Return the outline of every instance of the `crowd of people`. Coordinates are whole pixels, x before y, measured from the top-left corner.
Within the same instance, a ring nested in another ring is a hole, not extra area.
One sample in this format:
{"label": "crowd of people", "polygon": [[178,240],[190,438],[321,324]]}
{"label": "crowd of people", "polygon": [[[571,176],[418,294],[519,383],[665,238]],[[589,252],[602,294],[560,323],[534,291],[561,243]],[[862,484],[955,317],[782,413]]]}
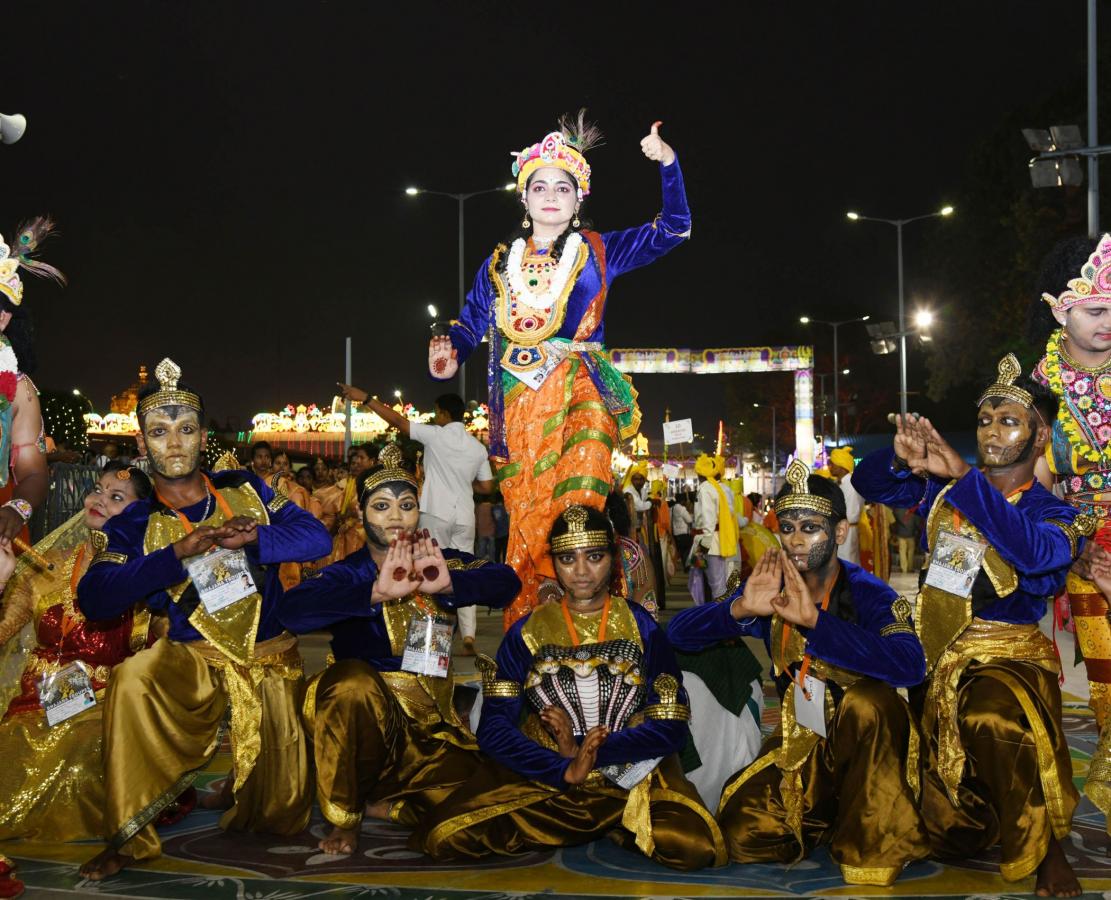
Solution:
{"label": "crowd of people", "polygon": [[[1066,852],[1078,798],[1061,716],[1060,661],[1039,627],[1049,601],[1068,587],[1102,737],[1085,788],[1100,809],[1108,809],[1111,658],[1106,596],[1111,589],[1104,482],[1111,429],[1111,235],[1072,267],[1064,292],[1044,297],[1059,326],[1032,378],[1008,354],[975,408],[978,465],[971,467],[925,417],[899,416],[891,445],[855,460],[850,448],[836,448],[820,474],[794,459],[773,497],[736,493],[720,457],[699,456],[695,496],[671,497],[640,462],[614,478],[611,451],[639,425],[636,392],[602,352],[605,299],[614,277],[657,260],[690,237],[690,217],[676,154],[653,125],[640,148],[662,177],[663,210],[650,224],[599,234],[582,223],[595,130],[579,116],[518,153],[513,167],[525,216],[518,234],[483,264],[461,317],[428,346],[429,375],[445,381],[487,337],[491,422],[489,448],[466,433],[460,397],[440,395],[433,424],[412,423],[362,390],[340,386],[424,450],[417,466],[397,442],[355,446],[336,470],[319,460],[295,470],[288,455],[262,442],[206,470],[205,400],[167,357],[138,399],[137,460],[106,456],[81,512],[20,555],[25,525],[46,495],[47,452],[35,390],[24,370],[34,351],[20,325],[23,271],[60,277],[34,256],[48,228],[34,223],[16,252],[0,260],[0,404],[7,499],[0,507],[0,661],[1,839],[105,840],[80,871],[93,882],[160,856],[159,827],[202,805],[220,810],[223,830],[293,835],[306,829],[315,802],[329,827],[319,846],[330,855],[356,852],[365,816],[411,827],[410,848],[444,862],[578,845],[607,835],[663,865],[682,870],[749,862],[792,864],[825,844],[848,885],[892,885],[913,861],[960,858],[998,844],[1000,875],[1010,882],[1034,876],[1039,896],[1080,895]],[[494,657],[477,656],[481,693],[468,716],[457,705],[451,641],[461,631],[464,653],[474,653],[475,608],[502,610],[505,633]],[[905,572],[925,554],[914,603],[881,578],[892,527]],[[743,639],[763,642],[779,704],[779,725],[761,734],[762,669]],[[306,680],[297,636],[323,630],[332,642],[328,666]],[[201,797],[193,783],[228,738],[232,771]],[[665,621],[666,587],[685,566],[696,602]],[[0,856],[0,898],[22,892],[12,861]]]}

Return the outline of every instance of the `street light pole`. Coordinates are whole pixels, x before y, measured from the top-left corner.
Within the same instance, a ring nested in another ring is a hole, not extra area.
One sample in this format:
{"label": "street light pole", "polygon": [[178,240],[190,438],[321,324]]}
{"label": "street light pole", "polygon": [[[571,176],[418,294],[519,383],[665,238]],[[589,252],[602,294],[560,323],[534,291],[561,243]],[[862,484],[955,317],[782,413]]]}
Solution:
{"label": "street light pole", "polygon": [[[839,419],[839,383],[838,378],[840,371],[838,340],[838,329],[842,325],[868,321],[872,316],[867,315],[847,320],[832,321],[813,319],[805,315],[800,317],[799,321],[803,324],[817,323],[831,326],[833,333],[833,375],[834,383],[833,387],[834,403],[833,418],[835,434],[835,446],[839,446],[840,442]],[[824,443],[824,415],[823,413],[822,430]],[[824,398],[824,377],[822,381],[822,394]],[[901,266],[900,262],[900,286],[901,284]]]}
{"label": "street light pole", "polygon": [[900,412],[904,417],[908,411],[907,362],[905,304],[903,254],[903,226],[912,222],[938,217],[949,217],[954,211],[953,206],[945,206],[939,211],[903,219],[889,219],[867,216],[851,211],[846,214],[851,221],[866,221],[882,223],[895,227],[897,235],[898,290],[899,349],[900,363]]}
{"label": "street light pole", "polygon": [[[1087,83],[1088,146],[1095,149],[1098,145],[1097,72],[1097,0],[1088,0],[1087,7]],[[1088,156],[1088,221],[1089,237],[1094,240],[1099,238],[1099,157],[1093,154]]]}
{"label": "street light pole", "polygon": [[[501,187],[464,193],[439,191],[413,187],[406,188],[405,193],[411,196],[427,194],[451,198],[457,202],[458,216],[458,307],[460,315],[464,308],[466,299],[465,284],[464,240],[465,230],[464,203],[470,198],[486,194],[499,193],[514,190],[516,186],[514,183],[507,183]],[[466,382],[464,365],[460,363],[458,371],[460,397],[466,402]]]}

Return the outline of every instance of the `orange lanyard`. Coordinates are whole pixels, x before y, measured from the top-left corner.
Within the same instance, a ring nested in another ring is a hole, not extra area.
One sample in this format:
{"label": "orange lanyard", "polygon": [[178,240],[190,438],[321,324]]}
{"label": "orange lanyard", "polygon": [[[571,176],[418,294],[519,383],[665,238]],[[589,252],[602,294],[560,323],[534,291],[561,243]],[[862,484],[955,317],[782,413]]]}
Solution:
{"label": "orange lanyard", "polygon": [[[561,601],[561,607],[573,647],[578,647],[581,643],[571,615],[567,602],[566,595]],[[601,643],[605,641],[609,613],[610,611],[611,599],[608,593],[603,607],[601,621],[598,638],[598,642]]]}
{"label": "orange lanyard", "polygon": [[[962,522],[964,519],[958,509],[954,508],[952,515],[953,532],[959,535]],[[1016,496],[1021,494],[1028,490],[1033,486],[1034,480],[1032,479],[1005,496],[1008,501]]]}
{"label": "orange lanyard", "polygon": [[[215,499],[216,503],[227,519],[234,518],[234,514],[229,504],[215,488],[207,475],[202,472],[202,476],[210,493]],[[194,532],[194,525],[182,512],[164,499],[156,489],[156,495],[159,501],[174,512],[182,524],[186,534]]]}
{"label": "orange lanyard", "polygon": [[[792,628],[792,624],[784,620],[784,626],[782,632],[780,656],[780,669],[790,674],[786,658],[787,648]],[[810,694],[805,687],[805,682],[811,663],[811,657],[810,653],[804,653],[803,659],[798,674],[797,682],[807,699],[810,700]],[[832,589],[836,583],[840,570],[838,566],[838,571],[826,589],[820,608],[823,612],[827,610],[830,602]],[[791,681],[795,681],[793,675]]]}

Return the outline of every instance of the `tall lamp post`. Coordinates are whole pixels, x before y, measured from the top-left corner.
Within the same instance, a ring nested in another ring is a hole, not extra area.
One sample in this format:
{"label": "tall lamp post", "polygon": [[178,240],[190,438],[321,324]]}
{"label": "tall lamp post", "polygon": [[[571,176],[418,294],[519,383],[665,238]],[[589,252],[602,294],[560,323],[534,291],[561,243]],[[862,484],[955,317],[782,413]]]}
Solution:
{"label": "tall lamp post", "polygon": [[845,214],[850,221],[864,221],[877,222],[895,227],[897,235],[898,283],[898,325],[900,369],[900,410],[904,417],[907,413],[907,364],[906,339],[908,332],[906,327],[903,258],[903,226],[912,222],[938,217],[947,217],[953,214],[954,206],[944,206],[939,211],[903,219],[889,219],[867,216],[851,211]]}
{"label": "tall lamp post", "polygon": [[839,392],[838,375],[839,371],[838,336],[838,329],[842,325],[868,321],[872,317],[868,315],[847,320],[829,321],[811,318],[807,316],[801,316],[799,322],[804,325],[812,323],[829,325],[833,331],[833,381],[834,405],[833,416],[835,435],[835,446],[839,446],[840,442],[839,421]]}
{"label": "tall lamp post", "polygon": [[752,406],[755,408],[770,408],[772,416],[772,446],[771,450],[772,458],[771,462],[772,474],[772,487],[771,494],[774,500],[777,492],[777,441],[776,422],[777,410],[775,405],[765,403],[753,402]]}
{"label": "tall lamp post", "polygon": [[[457,202],[458,210],[458,300],[460,314],[465,306],[464,231],[464,204],[470,198],[486,194],[499,193],[515,190],[515,183],[507,183],[501,187],[463,193],[437,191],[411,186],[405,189],[405,193],[410,196],[426,194],[451,198]],[[464,366],[459,364],[459,388],[462,399],[466,402],[466,386]]]}

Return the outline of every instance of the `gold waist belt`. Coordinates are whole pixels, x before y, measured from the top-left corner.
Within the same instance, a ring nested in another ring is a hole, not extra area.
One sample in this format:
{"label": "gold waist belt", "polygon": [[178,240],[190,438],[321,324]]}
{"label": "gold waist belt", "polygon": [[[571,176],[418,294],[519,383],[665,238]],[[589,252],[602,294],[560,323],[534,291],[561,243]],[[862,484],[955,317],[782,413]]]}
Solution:
{"label": "gold waist belt", "polygon": [[200,655],[209,666],[222,672],[231,708],[231,735],[235,775],[234,791],[240,790],[251,772],[261,750],[260,730],[262,721],[261,683],[268,674],[277,674],[286,680],[299,681],[304,674],[296,636],[284,631],[282,634],[255,645],[250,665],[244,666],[230,659],[216,647],[206,641],[189,642],[186,646]]}
{"label": "gold waist belt", "polygon": [[[929,681],[923,717],[923,730],[927,738],[936,726],[937,736],[938,771],[952,803],[957,806],[957,790],[963,774],[965,759],[957,718],[957,691],[960,679],[972,662],[987,663],[995,659],[1031,662],[1055,673],[1060,673],[1059,664],[1051,642],[1042,633],[1037,624],[1015,624],[974,618],[972,622],[941,655]],[[1037,718],[1036,711],[1023,709],[1029,718]]]}

